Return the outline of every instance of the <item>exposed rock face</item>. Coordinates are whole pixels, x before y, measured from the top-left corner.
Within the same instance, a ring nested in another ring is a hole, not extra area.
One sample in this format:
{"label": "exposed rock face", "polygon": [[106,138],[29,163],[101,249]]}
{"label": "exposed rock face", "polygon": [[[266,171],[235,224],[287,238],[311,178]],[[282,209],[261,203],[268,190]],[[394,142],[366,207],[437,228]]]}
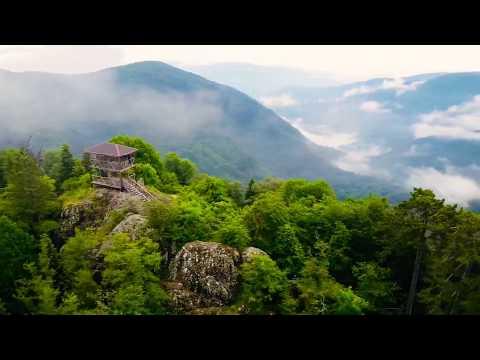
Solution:
{"label": "exposed rock face", "polygon": [[187,244],[178,252],[170,267],[170,277],[172,281],[183,284],[171,292],[172,298],[176,298],[173,305],[182,307],[186,309],[190,308],[223,306],[231,300],[238,284],[238,267],[241,261],[240,254],[236,249],[217,243],[195,241]]}
{"label": "exposed rock face", "polygon": [[93,202],[89,201],[85,201],[81,203],[68,206],[62,210],[61,217],[60,231],[60,235],[64,238],[66,238],[74,235],[75,228],[77,227],[83,229],[93,225],[96,222],[97,218],[95,215],[95,207]]}
{"label": "exposed rock face", "polygon": [[122,233],[128,233],[132,240],[136,240],[140,238],[145,231],[145,228],[147,221],[145,217],[138,214],[131,214],[122,221],[112,230],[111,234]]}
{"label": "exposed rock face", "polygon": [[241,255],[242,257],[242,262],[251,262],[254,255],[255,256],[261,255],[265,256],[268,256],[268,254],[262,250],[254,247],[248,247],[243,251]]}
{"label": "exposed rock face", "polygon": [[105,211],[105,215],[109,213],[113,210],[124,208],[129,208],[131,212],[136,213],[142,213],[144,208],[144,203],[140,197],[130,193],[107,189],[96,189],[96,200],[102,207]]}
{"label": "exposed rock face", "polygon": [[128,193],[105,189],[96,189],[94,200],[85,200],[80,203],[67,206],[62,210],[61,217],[61,221],[59,235],[65,239],[74,235],[75,228],[83,229],[100,225],[112,210],[123,208],[128,208],[131,213],[142,213],[143,209],[143,202],[136,196]]}
{"label": "exposed rock face", "polygon": [[172,307],[183,312],[188,312],[198,308],[203,308],[207,306],[204,297],[193,292],[188,289],[180,282],[174,281],[163,283],[170,297]]}

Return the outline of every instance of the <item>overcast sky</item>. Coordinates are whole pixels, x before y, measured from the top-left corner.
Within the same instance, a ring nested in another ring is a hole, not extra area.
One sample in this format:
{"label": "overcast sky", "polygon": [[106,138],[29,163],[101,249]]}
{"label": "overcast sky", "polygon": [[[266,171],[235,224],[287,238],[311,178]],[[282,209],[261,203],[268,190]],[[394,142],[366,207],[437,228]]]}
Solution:
{"label": "overcast sky", "polygon": [[405,46],[367,46],[363,45],[345,46],[329,46],[319,45],[315,46],[229,45],[203,45],[133,46],[129,45],[121,46],[24,46],[0,45],[0,68],[15,71],[42,71],[68,73],[78,73],[94,71],[99,69],[138,61],[151,60],[163,61],[178,66],[199,65],[228,62],[243,62],[261,65],[278,65],[306,70],[331,73],[339,81],[349,81],[364,80],[375,77],[399,77],[423,73],[440,72],[480,71],[480,46],[427,46],[423,45]]}

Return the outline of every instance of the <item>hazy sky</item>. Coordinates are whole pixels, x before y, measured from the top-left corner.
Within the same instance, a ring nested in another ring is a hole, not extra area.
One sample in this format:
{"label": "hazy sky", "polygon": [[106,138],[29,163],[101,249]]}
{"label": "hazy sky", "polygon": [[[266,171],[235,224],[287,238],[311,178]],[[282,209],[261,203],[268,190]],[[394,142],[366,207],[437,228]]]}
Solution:
{"label": "hazy sky", "polygon": [[285,46],[273,45],[173,45],[145,46],[141,45],[109,46],[24,46],[0,45],[0,68],[15,71],[40,71],[74,73],[88,72],[111,66],[146,60],[159,60],[175,65],[200,65],[227,62],[244,62],[261,65],[278,65],[306,70],[331,73],[339,81],[365,80],[374,77],[399,77],[421,73],[438,72],[480,71],[480,46],[433,46],[429,45],[399,46],[331,45],[301,46],[291,45]]}

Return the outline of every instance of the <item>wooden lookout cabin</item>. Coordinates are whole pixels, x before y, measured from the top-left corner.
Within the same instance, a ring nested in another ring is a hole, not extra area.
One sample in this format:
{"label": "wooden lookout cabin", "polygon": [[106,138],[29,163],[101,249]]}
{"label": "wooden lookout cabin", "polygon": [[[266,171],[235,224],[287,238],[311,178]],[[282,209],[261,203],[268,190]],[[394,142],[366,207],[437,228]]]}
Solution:
{"label": "wooden lookout cabin", "polygon": [[146,202],[155,198],[144,186],[135,181],[133,177],[125,176],[125,173],[135,165],[135,156],[137,149],[119,144],[106,143],[93,146],[84,151],[88,155],[91,164],[93,168],[97,169],[99,175],[93,177],[92,182],[93,186],[108,188],[131,193],[141,198]]}
{"label": "wooden lookout cabin", "polygon": [[91,165],[99,171],[99,176],[95,176],[93,179],[93,184],[97,186],[106,187],[122,191],[125,190],[125,178],[124,173],[134,166],[135,156],[137,149],[119,144],[104,143],[93,146],[85,150],[85,152],[89,157]]}

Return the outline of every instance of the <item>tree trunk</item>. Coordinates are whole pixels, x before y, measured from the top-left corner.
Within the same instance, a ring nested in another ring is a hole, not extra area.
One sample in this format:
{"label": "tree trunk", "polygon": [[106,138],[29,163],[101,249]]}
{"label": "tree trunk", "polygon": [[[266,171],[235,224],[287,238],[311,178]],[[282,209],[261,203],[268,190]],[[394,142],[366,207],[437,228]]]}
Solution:
{"label": "tree trunk", "polygon": [[410,287],[407,304],[407,315],[413,315],[413,309],[415,301],[416,294],[419,277],[422,262],[424,253],[424,245],[420,244],[417,249],[417,252]]}

